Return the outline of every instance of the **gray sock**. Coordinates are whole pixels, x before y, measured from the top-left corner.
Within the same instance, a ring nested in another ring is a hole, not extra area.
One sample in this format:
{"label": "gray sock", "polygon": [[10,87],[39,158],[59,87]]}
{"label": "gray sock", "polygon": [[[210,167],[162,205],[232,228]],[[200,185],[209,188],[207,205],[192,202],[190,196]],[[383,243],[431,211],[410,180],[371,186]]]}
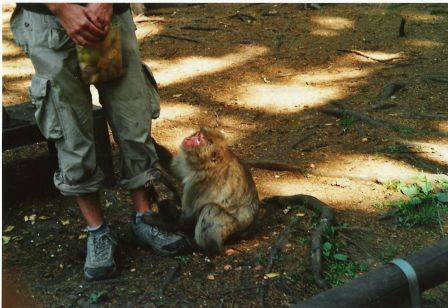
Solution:
{"label": "gray sock", "polygon": [[105,231],[107,226],[105,222],[104,221],[101,225],[94,227],[89,227],[88,225],[87,230],[92,234],[98,234]]}

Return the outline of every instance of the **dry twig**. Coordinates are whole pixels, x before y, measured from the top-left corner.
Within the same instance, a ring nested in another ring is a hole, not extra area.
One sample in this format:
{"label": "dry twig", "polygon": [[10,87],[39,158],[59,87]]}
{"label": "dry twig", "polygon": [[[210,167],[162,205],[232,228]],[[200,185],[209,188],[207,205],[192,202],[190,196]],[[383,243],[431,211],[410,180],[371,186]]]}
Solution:
{"label": "dry twig", "polygon": [[260,169],[275,171],[284,171],[297,173],[302,174],[302,170],[299,168],[289,164],[276,162],[268,161],[244,161],[243,163],[247,166]]}
{"label": "dry twig", "polygon": [[165,34],[157,34],[158,37],[170,38],[173,39],[185,41],[197,43],[202,43],[201,41],[194,39],[188,38],[177,36]]}
{"label": "dry twig", "polygon": [[216,31],[221,29],[219,28],[207,27],[193,26],[184,26],[180,28],[184,30],[202,31]]}
{"label": "dry twig", "polygon": [[337,49],[337,51],[342,52],[349,53],[353,53],[355,54],[371,60],[383,63],[387,63],[397,59],[399,59],[399,57],[394,58],[385,60],[375,58],[368,55],[360,51],[351,49]]}
{"label": "dry twig", "polygon": [[399,31],[399,37],[404,37],[405,35],[405,22],[406,22],[405,18],[402,17],[400,24]]}

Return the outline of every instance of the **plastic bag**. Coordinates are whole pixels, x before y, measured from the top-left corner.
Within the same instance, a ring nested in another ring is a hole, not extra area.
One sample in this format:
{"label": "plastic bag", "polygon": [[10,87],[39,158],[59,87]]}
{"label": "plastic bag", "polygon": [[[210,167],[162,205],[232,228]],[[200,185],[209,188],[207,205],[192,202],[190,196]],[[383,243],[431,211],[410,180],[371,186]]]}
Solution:
{"label": "plastic bag", "polygon": [[81,71],[82,80],[87,84],[94,84],[112,80],[121,76],[123,72],[122,65],[121,39],[120,30],[120,24],[111,24],[111,28],[105,39],[93,47],[76,46],[78,59]]}

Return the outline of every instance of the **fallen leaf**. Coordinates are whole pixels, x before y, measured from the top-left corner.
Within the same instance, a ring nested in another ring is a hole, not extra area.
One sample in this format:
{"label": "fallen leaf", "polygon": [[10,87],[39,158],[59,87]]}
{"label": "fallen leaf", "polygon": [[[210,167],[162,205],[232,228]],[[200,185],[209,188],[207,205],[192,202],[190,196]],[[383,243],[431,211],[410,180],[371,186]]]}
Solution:
{"label": "fallen leaf", "polygon": [[175,94],[171,97],[176,98],[178,98],[182,96],[182,94]]}
{"label": "fallen leaf", "polygon": [[129,270],[132,272],[135,272],[136,270],[137,269],[133,268]]}
{"label": "fallen leaf", "polygon": [[8,244],[11,238],[12,237],[6,236],[2,236],[2,240],[3,244],[4,245]]}
{"label": "fallen leaf", "polygon": [[8,225],[6,229],[3,231],[4,233],[11,232],[15,227],[11,225]]}
{"label": "fallen leaf", "polygon": [[237,252],[233,249],[230,248],[226,250],[225,253],[226,256],[231,256],[235,254]]}
{"label": "fallen leaf", "polygon": [[62,225],[68,225],[70,222],[70,220],[68,219],[66,220],[61,220]]}
{"label": "fallen leaf", "polygon": [[79,240],[87,238],[87,234],[85,233],[83,233],[79,235],[78,239],[81,239]]}
{"label": "fallen leaf", "polygon": [[283,213],[286,215],[291,209],[291,208],[289,205],[287,208],[283,210]]}
{"label": "fallen leaf", "polygon": [[310,164],[311,169],[312,168],[315,168],[315,164]]}
{"label": "fallen leaf", "polygon": [[59,268],[62,269],[64,269],[64,265],[61,263],[60,265],[59,263]]}
{"label": "fallen leaf", "polygon": [[255,269],[253,270],[258,271],[263,269],[263,266],[262,265],[258,265],[253,268]]}
{"label": "fallen leaf", "polygon": [[296,215],[297,217],[301,217],[305,216],[305,213],[298,212]]}
{"label": "fallen leaf", "polygon": [[272,279],[279,276],[281,274],[277,273],[269,273],[264,275],[264,279]]}
{"label": "fallen leaf", "polygon": [[43,216],[39,216],[38,219],[42,220],[46,220],[50,218],[51,217]]}
{"label": "fallen leaf", "polygon": [[368,140],[368,138],[364,138],[363,137],[362,142],[367,142]]}
{"label": "fallen leaf", "polygon": [[207,276],[207,279],[210,280],[215,280],[215,279],[214,275],[211,274]]}
{"label": "fallen leaf", "polygon": [[23,239],[23,237],[21,236],[16,236],[12,237],[12,240],[15,241],[19,241]]}

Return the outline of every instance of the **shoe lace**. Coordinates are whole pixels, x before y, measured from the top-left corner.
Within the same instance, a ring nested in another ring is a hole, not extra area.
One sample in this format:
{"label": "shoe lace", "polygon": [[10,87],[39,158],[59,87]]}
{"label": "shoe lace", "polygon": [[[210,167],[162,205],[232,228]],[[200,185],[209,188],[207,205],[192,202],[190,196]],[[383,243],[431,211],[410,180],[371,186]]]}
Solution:
{"label": "shoe lace", "polygon": [[93,242],[93,255],[94,259],[99,260],[104,260],[109,259],[112,251],[112,246],[117,244],[116,240],[113,237],[110,233],[104,233],[94,237]]}

